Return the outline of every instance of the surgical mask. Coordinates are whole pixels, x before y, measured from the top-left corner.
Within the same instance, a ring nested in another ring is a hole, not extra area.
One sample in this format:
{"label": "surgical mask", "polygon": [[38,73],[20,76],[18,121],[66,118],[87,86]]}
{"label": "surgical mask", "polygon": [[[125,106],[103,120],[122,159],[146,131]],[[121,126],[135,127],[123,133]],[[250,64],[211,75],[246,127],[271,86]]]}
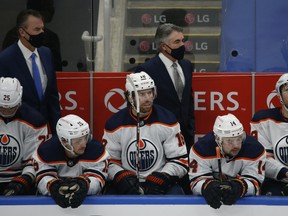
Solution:
{"label": "surgical mask", "polygon": [[29,36],[29,40],[28,40],[25,38],[31,45],[37,48],[41,47],[43,45],[44,41],[44,32],[40,33],[36,35],[31,35],[26,31],[23,29]]}
{"label": "surgical mask", "polygon": [[[185,51],[185,46],[183,45],[175,49],[173,49],[166,44],[171,50],[171,53],[170,54],[168,53],[170,55],[175,59],[179,60],[183,59]],[[167,54],[167,51],[166,52]]]}

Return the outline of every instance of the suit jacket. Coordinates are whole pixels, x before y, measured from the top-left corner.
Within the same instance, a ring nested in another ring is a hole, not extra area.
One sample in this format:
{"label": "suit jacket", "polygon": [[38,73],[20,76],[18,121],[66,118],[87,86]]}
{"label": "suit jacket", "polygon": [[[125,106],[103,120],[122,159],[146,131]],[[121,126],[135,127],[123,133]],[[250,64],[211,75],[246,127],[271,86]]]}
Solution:
{"label": "suit jacket", "polygon": [[23,93],[22,100],[39,111],[45,118],[49,123],[52,134],[56,134],[56,124],[61,115],[60,105],[56,80],[56,73],[54,69],[53,62],[53,57],[51,52],[49,48],[43,46],[38,49],[39,56],[47,76],[47,86],[42,101],[39,100],[33,78],[30,72],[23,55],[17,43],[14,43],[0,53],[0,77],[14,77],[18,79],[23,87]]}
{"label": "suit jacket", "polygon": [[185,139],[188,150],[190,150],[191,145],[194,143],[195,126],[194,113],[194,101],[192,93],[192,73],[194,69],[193,64],[189,61],[184,59],[179,61],[178,62],[182,69],[184,74],[185,80],[185,85],[182,97],[181,103],[176,92],[174,85],[164,64],[161,60],[157,54],[156,56],[152,58],[143,64],[136,67],[135,72],[143,71],[150,75],[154,81],[157,88],[157,96],[154,102],[168,109],[174,113],[178,120],[180,124],[182,133]]}

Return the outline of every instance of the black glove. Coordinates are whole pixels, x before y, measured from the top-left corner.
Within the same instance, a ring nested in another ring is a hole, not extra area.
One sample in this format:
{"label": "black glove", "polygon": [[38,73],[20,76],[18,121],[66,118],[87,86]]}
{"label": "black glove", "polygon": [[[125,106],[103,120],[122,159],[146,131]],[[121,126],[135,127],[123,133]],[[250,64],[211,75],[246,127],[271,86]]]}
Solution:
{"label": "black glove", "polygon": [[90,182],[89,178],[83,176],[79,176],[79,177],[72,178],[72,179],[69,184],[69,189],[71,193],[69,200],[69,202],[72,208],[76,208],[80,206],[83,202],[86,197],[90,186]]}
{"label": "black glove", "polygon": [[168,190],[172,185],[172,179],[170,175],[165,173],[157,172],[153,172],[153,173],[147,176],[145,183],[145,194],[155,195],[166,194]]}
{"label": "black glove", "polygon": [[222,191],[223,187],[222,182],[212,179],[208,179],[210,180],[206,180],[202,186],[202,194],[206,201],[212,208],[217,209],[223,204],[221,203],[222,197]]}
{"label": "black glove", "polygon": [[71,195],[69,182],[66,182],[62,180],[58,179],[54,179],[49,182],[47,186],[52,198],[53,198],[57,205],[58,204],[60,207],[65,208],[66,208],[70,206],[69,200],[70,196]]}
{"label": "black glove", "polygon": [[223,203],[227,205],[231,205],[235,204],[237,200],[245,195],[247,191],[248,186],[245,180],[237,179],[232,179],[234,180],[226,181],[225,182],[230,185],[231,188],[229,189],[223,189],[222,194]]}
{"label": "black glove", "polygon": [[283,182],[283,185],[281,189],[281,194],[284,196],[288,196],[288,184],[284,184]]}
{"label": "black glove", "polygon": [[13,178],[4,191],[3,195],[7,196],[16,195],[23,195],[27,193],[32,188],[34,181],[31,176],[27,175],[28,174],[23,174],[23,175]]}
{"label": "black glove", "polygon": [[136,174],[133,172],[125,170],[123,170],[116,173],[112,182],[112,185],[115,189],[118,194],[141,194],[138,180]]}

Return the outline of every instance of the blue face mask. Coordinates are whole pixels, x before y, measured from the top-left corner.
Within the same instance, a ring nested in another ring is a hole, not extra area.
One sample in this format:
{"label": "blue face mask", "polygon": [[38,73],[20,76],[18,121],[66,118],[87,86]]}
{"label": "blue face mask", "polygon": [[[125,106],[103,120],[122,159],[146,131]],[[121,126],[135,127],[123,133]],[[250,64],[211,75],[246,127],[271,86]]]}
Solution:
{"label": "blue face mask", "polygon": [[[175,59],[180,60],[184,58],[185,48],[185,46],[183,45],[175,49],[173,49],[166,44],[171,50],[171,51],[170,55],[168,52],[168,54],[174,58]],[[167,51],[165,52],[167,53]]]}

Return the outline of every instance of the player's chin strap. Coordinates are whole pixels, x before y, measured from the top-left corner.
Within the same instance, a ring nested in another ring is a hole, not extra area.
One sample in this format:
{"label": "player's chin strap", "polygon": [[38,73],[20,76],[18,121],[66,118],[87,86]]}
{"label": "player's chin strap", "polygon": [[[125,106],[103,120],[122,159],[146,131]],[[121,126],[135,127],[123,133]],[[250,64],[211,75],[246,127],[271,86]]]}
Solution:
{"label": "player's chin strap", "polygon": [[223,152],[222,141],[222,137],[220,137],[215,134],[214,133],[215,139],[215,140],[220,150],[221,155],[225,157],[225,153]]}
{"label": "player's chin strap", "polygon": [[280,96],[280,101],[282,105],[283,105],[285,110],[288,112],[288,108],[284,102],[282,98],[282,96]]}
{"label": "player's chin strap", "polygon": [[[232,156],[230,156],[225,154],[223,150],[222,141],[222,137],[220,137],[215,134],[214,133],[215,137],[215,140],[217,144],[219,147],[221,155],[227,159],[228,159],[228,161],[232,160],[235,156],[230,157]],[[245,140],[246,138],[246,134],[243,130],[242,139],[242,145]]]}
{"label": "player's chin strap", "polygon": [[[71,153],[72,156],[75,157],[73,156],[77,157],[80,155],[76,153],[75,154],[73,146],[69,143],[69,145],[71,148],[72,149],[67,148],[62,142],[61,140],[61,143],[65,150],[66,150],[70,153]],[[91,141],[93,136],[92,135],[91,133],[88,135],[87,142],[86,144],[90,142]]]}
{"label": "player's chin strap", "polygon": [[70,144],[71,148],[72,149],[70,149],[63,145],[63,146],[65,149],[66,150],[74,157],[74,156],[76,157],[79,155],[75,153],[74,150],[73,146],[71,145]]}

